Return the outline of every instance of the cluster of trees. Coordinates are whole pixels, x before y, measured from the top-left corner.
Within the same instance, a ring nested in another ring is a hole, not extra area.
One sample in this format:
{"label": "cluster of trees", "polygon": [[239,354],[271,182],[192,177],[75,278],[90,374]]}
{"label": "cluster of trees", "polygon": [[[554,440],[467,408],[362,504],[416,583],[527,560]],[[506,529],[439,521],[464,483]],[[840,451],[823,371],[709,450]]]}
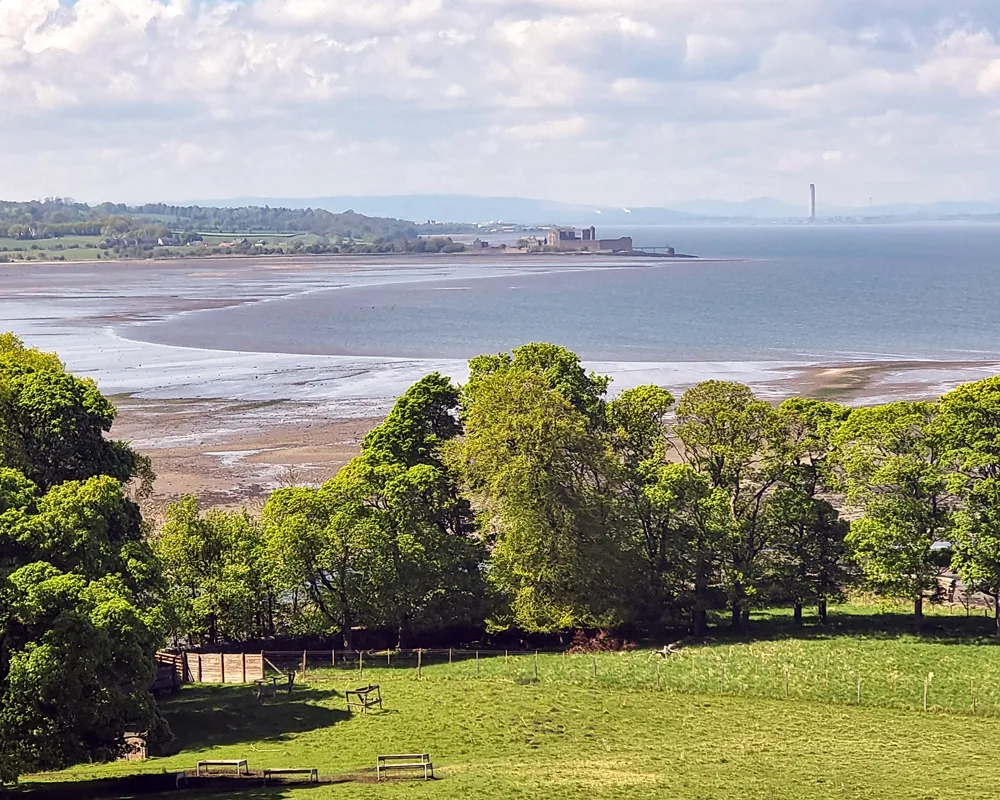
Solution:
{"label": "cluster of trees", "polygon": [[57,357],[26,348],[11,334],[0,335],[0,784],[26,771],[57,768],[80,761],[115,758],[122,750],[122,732],[136,725],[155,736],[167,734],[148,689],[154,673],[154,656],[171,624],[166,588],[135,499],[148,488],[152,477],[148,462],[123,443],[106,438],[116,412],[92,382],[68,375]]}
{"label": "cluster of trees", "polygon": [[969,588],[1000,596],[1000,377],[958,388],[934,403],[904,401],[860,409],[798,398],[774,407],[739,384],[711,380],[688,389],[678,400],[656,386],[640,386],[608,399],[609,378],[587,372],[573,352],[542,343],[473,359],[464,387],[434,373],[414,384],[362,443],[360,454],[325,485],[276,490],[259,513],[202,509],[193,497],[171,506],[156,531],[144,524],[137,503],[153,480],[148,461],[108,435],[116,412],[92,382],[69,375],[56,357],[29,349],[8,333],[0,337],[0,783],[25,772],[120,754],[124,730],[137,727],[168,736],[149,695],[156,649],[172,636],[189,644],[340,634],[349,648],[358,629],[390,630],[404,647],[420,634],[457,627],[537,633],[627,625],[649,634],[679,626],[705,634],[710,610],[728,608],[733,627],[745,628],[752,608],[775,603],[818,607],[819,614],[852,583],[912,601],[917,622],[944,569],[952,568]]}
{"label": "cluster of trees", "polygon": [[298,209],[249,206],[231,208],[150,204],[135,206],[107,203],[92,206],[66,199],[51,198],[43,201],[19,202],[0,201],[0,235],[27,240],[74,235],[131,236],[145,225],[159,225],[168,233],[172,230],[178,233],[213,232],[238,234],[269,233],[309,233],[324,237],[374,241],[399,242],[417,239],[419,235],[447,232],[448,226],[435,223],[418,224],[391,218],[370,217],[348,210],[342,213],[334,213],[321,209]]}
{"label": "cluster of trees", "polygon": [[852,584],[913,601],[917,622],[949,565],[973,590],[1000,593],[1000,378],[960,388],[936,403],[904,402],[859,409],[797,398],[774,407],[740,384],[712,381],[693,386],[677,401],[664,389],[644,385],[608,399],[609,378],[586,373],[575,355],[560,347],[533,343],[506,354],[472,359],[469,382],[460,388],[434,373],[403,394],[386,421],[365,438],[360,456],[323,487],[282,489],[272,495],[258,520],[245,513],[201,512],[192,498],[172,508],[155,546],[183,614],[176,636],[193,641],[340,633],[349,647],[355,628],[392,629],[403,645],[421,630],[484,624],[493,631],[551,632],[627,624],[647,633],[682,626],[703,635],[710,610],[728,607],[734,627],[745,628],[752,608],[778,602],[792,604],[800,622],[804,605],[815,605],[825,621],[827,604]]}

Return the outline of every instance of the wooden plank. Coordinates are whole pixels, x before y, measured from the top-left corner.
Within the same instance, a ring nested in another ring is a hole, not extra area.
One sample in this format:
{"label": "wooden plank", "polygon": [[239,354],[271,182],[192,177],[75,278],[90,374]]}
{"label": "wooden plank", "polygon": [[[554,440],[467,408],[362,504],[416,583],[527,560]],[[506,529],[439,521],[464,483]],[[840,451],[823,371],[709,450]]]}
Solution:
{"label": "wooden plank", "polygon": [[263,654],[249,654],[247,657],[247,680],[251,681],[264,678],[265,674]]}
{"label": "wooden plank", "polygon": [[223,663],[223,683],[245,683],[243,664],[244,655],[240,654],[226,654],[220,657]]}

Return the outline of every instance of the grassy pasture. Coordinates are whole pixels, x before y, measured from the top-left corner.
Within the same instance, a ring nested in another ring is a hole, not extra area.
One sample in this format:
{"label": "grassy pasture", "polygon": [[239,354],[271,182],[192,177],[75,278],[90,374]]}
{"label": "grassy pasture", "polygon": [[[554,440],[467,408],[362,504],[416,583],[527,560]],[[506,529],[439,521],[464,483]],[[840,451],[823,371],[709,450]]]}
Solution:
{"label": "grassy pasture", "polygon": [[[294,692],[259,705],[247,686],[191,686],[162,704],[176,739],[168,754],[142,763],[86,766],[33,779],[33,788],[50,787],[62,797],[91,779],[144,771],[191,768],[199,758],[248,758],[251,768],[316,766],[323,775],[369,779],[376,753],[430,751],[441,780],[431,783],[400,781],[379,787],[365,782],[304,789],[250,789],[241,797],[466,797],[470,796],[523,797],[820,798],[938,798],[961,788],[964,794],[993,796],[996,783],[992,741],[1000,731],[999,650],[981,635],[989,621],[950,615],[930,618],[922,636],[905,633],[904,615],[841,614],[832,631],[792,631],[783,615],[758,620],[753,642],[718,637],[664,660],[647,649],[627,654],[539,655],[536,681],[534,654],[486,657],[441,653],[422,659],[422,681],[410,659],[366,654],[364,674],[340,653],[336,669],[322,653],[309,653],[307,673]],[[365,716],[348,716],[343,691],[369,681],[381,683],[386,711]],[[923,711],[923,685],[930,672],[928,712]],[[856,678],[862,676],[862,705],[857,706]],[[971,689],[979,692],[973,715]],[[788,699],[785,695],[785,668],[789,671]]]}

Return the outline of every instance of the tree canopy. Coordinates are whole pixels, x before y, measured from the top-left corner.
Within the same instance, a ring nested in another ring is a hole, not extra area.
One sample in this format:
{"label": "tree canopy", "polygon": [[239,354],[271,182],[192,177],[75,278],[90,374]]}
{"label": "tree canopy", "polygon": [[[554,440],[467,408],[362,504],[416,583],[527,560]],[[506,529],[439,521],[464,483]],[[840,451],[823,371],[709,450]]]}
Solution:
{"label": "tree canopy", "polygon": [[15,338],[5,334],[0,341],[0,780],[11,780],[24,771],[59,768],[79,761],[116,757],[122,750],[125,729],[140,725],[155,738],[166,733],[148,691],[168,615],[159,566],[146,540],[139,509],[126,492],[125,483],[134,478],[149,480],[148,464],[123,444],[103,439],[116,413],[92,383],[67,375],[56,357],[26,348]]}

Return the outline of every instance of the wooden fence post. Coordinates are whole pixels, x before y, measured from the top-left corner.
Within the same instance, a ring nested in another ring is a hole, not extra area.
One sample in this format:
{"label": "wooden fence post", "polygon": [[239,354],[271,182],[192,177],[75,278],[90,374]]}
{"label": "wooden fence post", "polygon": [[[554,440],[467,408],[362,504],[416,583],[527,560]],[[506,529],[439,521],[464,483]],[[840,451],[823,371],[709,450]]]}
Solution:
{"label": "wooden fence post", "polygon": [[260,656],[261,659],[260,664],[260,673],[258,677],[262,680],[265,678],[266,668],[265,651],[261,651]]}
{"label": "wooden fence post", "polygon": [[242,683],[247,683],[246,666],[246,655],[244,651],[241,655],[242,679]]}
{"label": "wooden fence post", "polygon": [[537,681],[538,677],[538,651],[536,648],[534,655],[534,677]]}
{"label": "wooden fence post", "polygon": [[197,656],[197,679],[200,684],[202,681],[203,670],[202,669],[202,658],[200,652]]}
{"label": "wooden fence post", "polygon": [[226,683],[225,676],[225,664],[224,655],[225,654],[221,653],[217,655],[219,659],[220,681],[221,685]]}
{"label": "wooden fence post", "polygon": [[334,648],[331,652],[331,666],[334,667],[336,666],[336,652]]}
{"label": "wooden fence post", "polygon": [[363,662],[363,651],[359,651],[359,665],[360,677],[363,678],[364,665]]}
{"label": "wooden fence post", "polygon": [[422,680],[422,649],[418,649],[417,654],[417,658],[418,680]]}
{"label": "wooden fence post", "polygon": [[391,668],[391,651],[387,649],[386,653],[387,663],[387,667]]}
{"label": "wooden fence post", "polygon": [[301,659],[301,672],[304,677],[306,671],[307,655],[307,651],[303,649]]}
{"label": "wooden fence post", "polygon": [[452,648],[449,648],[449,664],[450,666],[453,662],[453,652]]}

